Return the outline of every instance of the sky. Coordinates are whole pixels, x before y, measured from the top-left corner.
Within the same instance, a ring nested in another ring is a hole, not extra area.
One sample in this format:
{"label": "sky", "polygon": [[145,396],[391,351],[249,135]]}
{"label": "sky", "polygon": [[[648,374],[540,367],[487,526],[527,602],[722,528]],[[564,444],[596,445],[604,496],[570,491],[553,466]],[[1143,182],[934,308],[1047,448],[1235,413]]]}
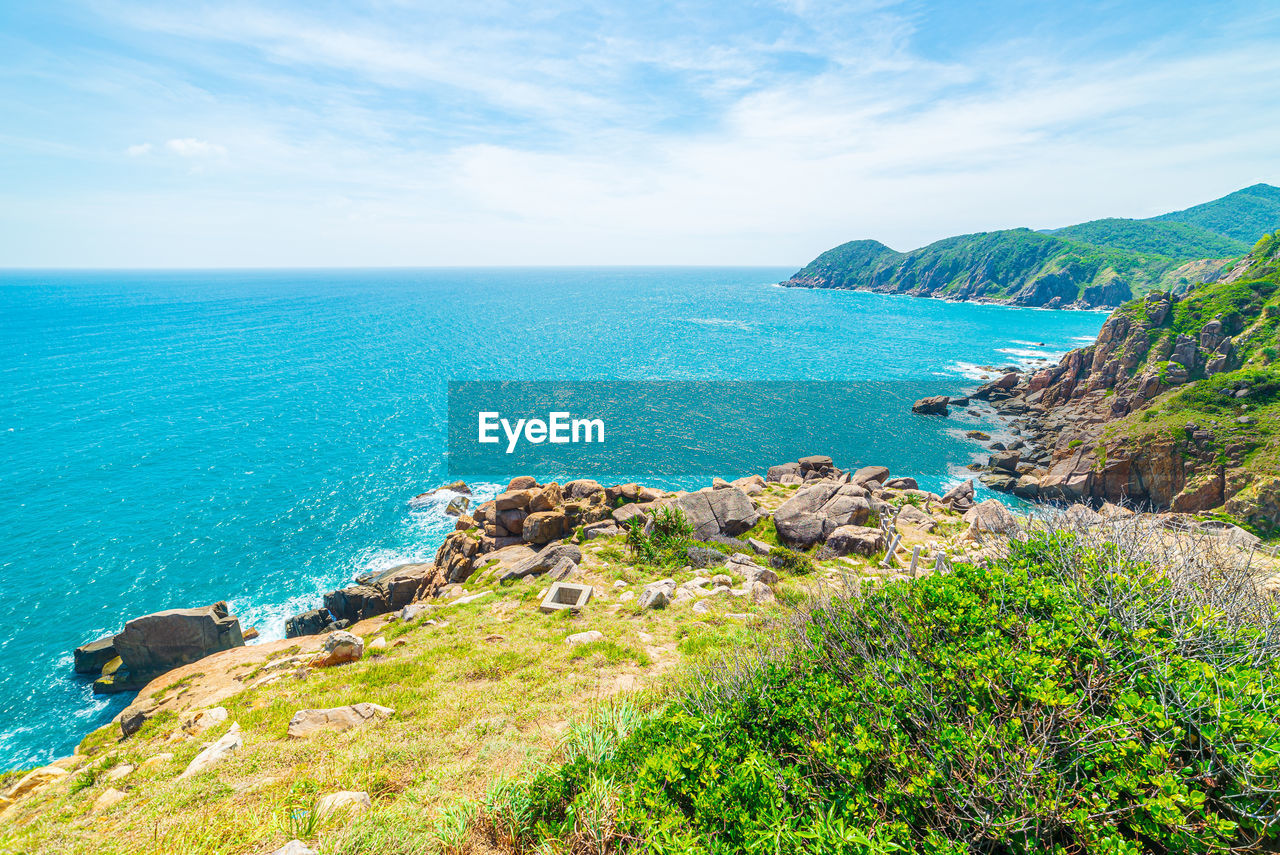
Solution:
{"label": "sky", "polygon": [[846,239],[874,238],[902,251],[954,234],[1020,226],[1049,228],[1106,216],[1142,217],[1186,207],[1259,182],[1280,184],[1280,5],[1271,0],[1087,2],[871,0],[824,3],[808,0],[642,3],[633,0],[423,3],[406,0],[221,3],[114,0],[0,0],[0,267],[183,267],[689,264],[798,266]]}

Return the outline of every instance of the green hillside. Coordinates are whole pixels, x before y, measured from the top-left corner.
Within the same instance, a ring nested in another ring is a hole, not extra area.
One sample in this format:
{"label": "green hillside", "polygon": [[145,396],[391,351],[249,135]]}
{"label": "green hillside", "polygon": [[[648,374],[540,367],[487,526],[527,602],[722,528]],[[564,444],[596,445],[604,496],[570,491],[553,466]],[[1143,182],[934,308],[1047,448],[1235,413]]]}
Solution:
{"label": "green hillside", "polygon": [[1217,278],[1229,261],[1243,256],[1260,236],[1280,227],[1280,188],[1257,185],[1203,205],[1148,220],[1102,219],[1047,232],[1015,229],[946,238],[910,252],[897,252],[875,240],[852,241],[823,253],[784,284],[801,287],[866,290],[961,300],[986,300],[1033,306],[1109,307],[1154,290],[1184,290],[1188,285]]}
{"label": "green hillside", "polygon": [[1119,250],[1165,256],[1188,261],[1197,259],[1238,257],[1249,250],[1251,243],[1243,241],[1187,223],[1168,221],[1133,220],[1118,218],[1108,218],[1075,225],[1053,231],[1052,235],[1083,243]]}
{"label": "green hillside", "polygon": [[1280,188],[1260,183],[1235,192],[1214,201],[1151,218],[1154,222],[1172,222],[1189,224],[1222,235],[1252,244],[1261,236],[1280,227]]}

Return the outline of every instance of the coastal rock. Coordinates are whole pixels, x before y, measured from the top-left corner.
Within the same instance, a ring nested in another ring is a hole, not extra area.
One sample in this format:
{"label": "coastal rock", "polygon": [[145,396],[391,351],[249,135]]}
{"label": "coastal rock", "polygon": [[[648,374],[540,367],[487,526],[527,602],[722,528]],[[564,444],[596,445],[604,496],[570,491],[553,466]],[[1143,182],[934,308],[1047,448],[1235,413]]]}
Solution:
{"label": "coastal rock", "polygon": [[915,401],[911,408],[913,413],[945,416],[949,415],[950,396],[946,395],[939,395],[925,398]]}
{"label": "coastal rock", "polygon": [[579,499],[588,498],[605,492],[605,488],[596,481],[588,479],[578,479],[564,483],[563,494],[567,499]]}
{"label": "coastal rock", "polygon": [[185,779],[210,769],[224,762],[243,746],[243,740],[240,734],[238,724],[233,724],[230,730],[219,739],[199,753],[179,776],[180,779]]}
{"label": "coastal rock", "polygon": [[1000,501],[993,499],[989,499],[970,508],[962,517],[962,521],[979,530],[1002,534],[1014,531],[1018,528],[1018,520]]}
{"label": "coastal rock", "polygon": [[300,840],[294,838],[278,849],[273,851],[270,855],[319,855],[318,851],[310,848]]}
{"label": "coastal rock", "polygon": [[114,636],[105,636],[75,649],[73,655],[74,669],[75,673],[97,675],[101,673],[103,666],[116,657],[118,654],[114,646]]}
{"label": "coastal rock", "polygon": [[582,560],[582,551],[576,544],[560,542],[549,544],[533,555],[521,561],[502,575],[500,581],[507,582],[533,575],[541,575],[551,570],[563,560],[567,559],[578,565]]}
{"label": "coastal rock", "polygon": [[722,489],[708,489],[686,494],[675,500],[675,506],[680,509],[693,528],[695,539],[706,541],[717,535],[733,537],[749,530],[759,521],[760,517],[750,499],[742,489],[732,486]]}
{"label": "coastal rock", "polygon": [[707,567],[724,565],[727,560],[726,556],[717,550],[704,547],[686,547],[686,555],[690,566],[697,569],[702,569]]}
{"label": "coastal rock", "polygon": [[773,518],[780,541],[785,545],[795,548],[807,548],[826,539],[831,532],[842,525],[862,525],[870,517],[871,509],[865,488],[855,484],[839,484],[827,482],[803,487],[779,507]]}
{"label": "coastal rock", "polygon": [[897,516],[898,522],[907,525],[926,531],[931,531],[936,525],[936,521],[930,515],[919,508],[909,504],[903,506]]}
{"label": "coastal rock", "polygon": [[113,788],[106,788],[94,801],[91,807],[91,813],[99,813],[109,809],[124,800],[127,796],[126,792]]}
{"label": "coastal rock", "polygon": [[801,474],[800,463],[787,463],[769,467],[767,474],[767,481],[776,483],[781,482],[784,477],[791,476],[798,478]]}
{"label": "coastal rock", "polygon": [[125,667],[136,680],[148,674],[153,676],[196,661],[216,652],[244,645],[239,620],[229,613],[226,602],[219,602],[202,608],[166,610],[130,620],[113,640],[113,644]]}
{"label": "coastal rock", "polygon": [[887,547],[884,534],[880,529],[855,525],[844,525],[833,530],[826,541],[826,548],[836,555],[843,556],[853,554],[868,556],[884,551]]}
{"label": "coastal rock", "polygon": [[321,650],[311,662],[312,667],[331,667],[359,660],[364,654],[364,642],[362,638],[346,631],[337,631],[329,634],[323,643]]}
{"label": "coastal rock", "polygon": [[612,513],[613,519],[617,525],[625,529],[630,525],[633,519],[637,520],[641,526],[647,525],[649,521],[649,517],[641,507],[635,504],[625,504],[615,509]]}
{"label": "coastal rock", "polygon": [[315,811],[318,819],[327,820],[343,816],[353,816],[369,810],[371,806],[371,800],[367,792],[357,791],[341,791],[323,796],[316,804]]}
{"label": "coastal rock", "polygon": [[3,792],[4,797],[12,801],[16,801],[53,783],[63,778],[68,774],[67,770],[54,765],[46,765],[32,770],[21,777],[18,781]]}
{"label": "coastal rock", "polygon": [[395,713],[393,709],[373,703],[363,702],[343,707],[324,709],[306,709],[297,711],[288,723],[287,736],[291,738],[302,738],[321,731],[342,731],[383,720]]}
{"label": "coastal rock", "polygon": [[543,544],[563,538],[568,532],[567,518],[564,513],[556,511],[539,511],[530,514],[524,521],[523,536],[525,541],[536,544]]}
{"label": "coastal rock", "polygon": [[887,467],[871,465],[862,467],[851,474],[850,480],[855,484],[866,486],[873,484],[882,484],[888,479],[890,471]]}
{"label": "coastal rock", "polygon": [[331,613],[325,607],[302,612],[287,619],[285,625],[285,634],[286,638],[320,634],[330,628],[335,621]]}
{"label": "coastal rock", "polygon": [[611,520],[606,520],[588,525],[582,530],[587,541],[603,538],[613,537],[622,534],[622,529]]}

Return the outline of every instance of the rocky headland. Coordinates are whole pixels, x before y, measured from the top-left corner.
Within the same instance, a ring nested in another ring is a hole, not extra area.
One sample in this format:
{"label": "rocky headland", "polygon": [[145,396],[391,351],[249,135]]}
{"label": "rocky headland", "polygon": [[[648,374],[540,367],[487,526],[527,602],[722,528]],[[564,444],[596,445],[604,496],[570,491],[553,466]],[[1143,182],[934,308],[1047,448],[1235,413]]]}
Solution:
{"label": "rocky headland", "polygon": [[[1030,500],[1120,503],[1148,509],[1198,514],[1218,512],[1262,535],[1280,526],[1280,413],[1278,407],[1280,376],[1276,347],[1280,307],[1276,255],[1280,240],[1273,236],[1264,240],[1222,280],[1198,285],[1185,294],[1155,292],[1119,307],[1107,320],[1093,345],[1068,352],[1057,365],[1034,371],[1002,373],[971,393],[971,399],[987,402],[1005,420],[1015,440],[994,443],[981,481],[991,488]],[[941,396],[916,402],[916,412],[946,415],[949,399]]]}

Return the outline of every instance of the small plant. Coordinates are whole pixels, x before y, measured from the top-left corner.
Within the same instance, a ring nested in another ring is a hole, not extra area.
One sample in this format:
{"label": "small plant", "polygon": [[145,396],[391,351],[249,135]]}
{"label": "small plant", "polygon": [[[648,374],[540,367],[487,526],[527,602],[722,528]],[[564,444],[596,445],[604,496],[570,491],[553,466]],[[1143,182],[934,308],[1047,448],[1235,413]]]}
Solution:
{"label": "small plant", "polygon": [[656,546],[652,540],[644,531],[643,525],[637,517],[633,517],[628,522],[625,540],[629,553],[630,559],[633,563],[658,564],[658,552]]}
{"label": "small plant", "polygon": [[466,849],[468,835],[477,816],[477,806],[468,800],[459,800],[442,810],[429,837],[443,855],[461,855]]}
{"label": "small plant", "polygon": [[310,781],[298,781],[291,786],[285,799],[285,804],[274,816],[276,828],[287,838],[307,841],[316,838],[319,820],[315,807],[319,792],[318,785]]}
{"label": "small plant", "polygon": [[76,793],[92,787],[96,782],[98,770],[94,768],[90,768],[82,771],[76,775],[69,785],[69,792]]}
{"label": "small plant", "polygon": [[815,571],[815,565],[810,557],[802,553],[783,547],[774,547],[768,554],[769,565],[773,568],[792,575],[806,575]]}

